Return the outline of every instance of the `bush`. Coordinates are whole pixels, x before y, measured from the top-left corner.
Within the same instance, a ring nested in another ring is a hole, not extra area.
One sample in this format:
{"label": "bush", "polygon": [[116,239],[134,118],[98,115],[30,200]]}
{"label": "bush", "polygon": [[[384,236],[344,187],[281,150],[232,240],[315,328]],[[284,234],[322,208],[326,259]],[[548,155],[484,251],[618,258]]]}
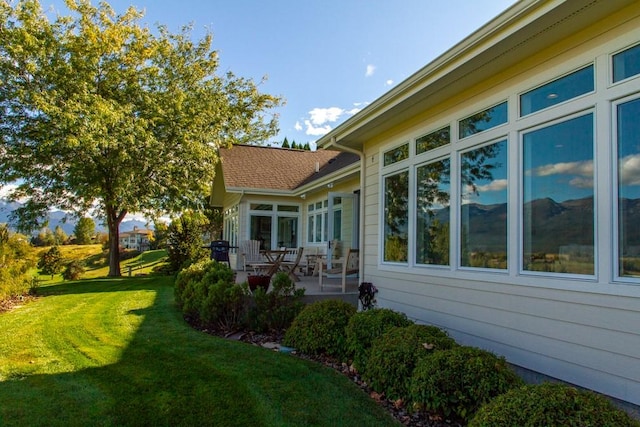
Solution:
{"label": "bush", "polygon": [[209,251],[203,247],[204,244],[201,235],[201,229],[204,219],[192,213],[185,213],[179,218],[173,220],[169,226],[167,232],[167,253],[169,265],[172,272],[177,272],[190,265],[209,258]]}
{"label": "bush", "polygon": [[287,329],[304,307],[304,303],[301,300],[305,293],[305,289],[296,289],[294,283],[287,273],[281,272],[275,275],[271,285],[271,291],[267,292],[262,288],[258,288],[252,292],[255,304],[249,310],[248,322],[250,328],[257,332],[276,331],[281,331]]}
{"label": "bush", "polygon": [[521,386],[523,382],[510,368],[505,359],[497,356],[487,351],[470,347],[459,347],[440,352],[422,360],[417,364],[411,379],[410,394],[411,400],[420,407],[431,411],[435,411],[446,416],[453,416],[466,420],[472,417],[480,407],[496,396],[502,394],[515,387]]}
{"label": "bush", "polygon": [[227,265],[216,261],[201,261],[186,268],[179,273],[176,279],[174,291],[176,303],[188,320],[205,328],[231,330],[239,327],[246,312],[245,302],[246,288],[235,284],[233,272]]}
{"label": "bush", "polygon": [[345,329],[350,319],[356,312],[355,306],[341,300],[324,300],[306,306],[294,320],[291,326],[287,331],[284,338],[284,344],[295,348],[304,353],[312,355],[320,355],[324,354],[342,359],[346,356],[346,342]]}
{"label": "bush", "polygon": [[60,273],[63,269],[63,258],[58,246],[52,246],[47,252],[43,253],[39,261],[38,265],[43,275],[51,275],[52,279],[55,274]]}
{"label": "bush", "polygon": [[63,273],[63,280],[78,280],[85,271],[84,267],[80,261],[75,260],[68,263]]}
{"label": "bush", "polygon": [[414,368],[419,360],[438,350],[450,349],[456,345],[455,341],[442,330],[434,326],[414,324],[406,327],[393,327],[373,341],[370,351],[370,355],[366,363],[365,373],[364,377],[377,392],[385,393],[390,398],[395,399],[399,398],[406,399],[408,395],[409,382]]}
{"label": "bush", "polygon": [[624,427],[640,427],[640,422],[634,420],[625,412],[614,407],[611,402],[602,396],[589,391],[580,390],[564,384],[545,383],[538,385],[526,385],[509,391],[481,407],[473,419],[469,422],[469,427],[477,427],[546,426],[570,426],[593,427],[599,426]]}
{"label": "bush", "polygon": [[404,327],[412,324],[405,314],[382,308],[374,308],[369,310],[356,313],[350,320],[346,328],[346,339],[347,349],[349,356],[353,357],[353,365],[362,375],[365,371],[366,363],[369,357],[369,353],[373,340],[379,337],[390,328],[395,326]]}

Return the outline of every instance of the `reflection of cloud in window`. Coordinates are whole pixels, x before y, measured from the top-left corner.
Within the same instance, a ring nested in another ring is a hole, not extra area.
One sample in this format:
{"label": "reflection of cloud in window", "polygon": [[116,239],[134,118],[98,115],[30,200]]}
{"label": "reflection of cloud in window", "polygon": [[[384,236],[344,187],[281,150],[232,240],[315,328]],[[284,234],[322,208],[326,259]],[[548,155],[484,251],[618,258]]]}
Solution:
{"label": "reflection of cloud in window", "polygon": [[480,185],[476,187],[476,188],[479,193],[495,191],[502,191],[507,189],[508,181],[505,179],[500,179],[492,181],[488,184],[484,185]]}
{"label": "reflection of cloud in window", "polygon": [[553,164],[544,165],[529,171],[528,175],[537,176],[547,176],[563,174],[566,175],[577,175],[585,177],[593,177],[594,168],[592,159],[587,161],[571,162],[564,162]]}
{"label": "reflection of cloud in window", "polygon": [[572,187],[579,188],[591,189],[594,185],[593,180],[592,178],[578,177],[575,178],[570,180],[569,183]]}
{"label": "reflection of cloud in window", "polygon": [[630,155],[623,158],[619,160],[620,176],[620,185],[633,185],[635,186],[640,185],[640,154],[636,154],[634,155]]}

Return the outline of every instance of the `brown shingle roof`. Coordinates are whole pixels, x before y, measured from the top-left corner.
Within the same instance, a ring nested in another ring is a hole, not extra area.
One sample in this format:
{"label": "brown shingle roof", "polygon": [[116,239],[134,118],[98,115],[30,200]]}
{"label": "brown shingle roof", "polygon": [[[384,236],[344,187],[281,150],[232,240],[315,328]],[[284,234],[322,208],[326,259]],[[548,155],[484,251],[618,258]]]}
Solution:
{"label": "brown shingle roof", "polygon": [[[288,190],[293,190],[301,185],[320,178],[358,161],[358,155],[329,150],[322,150],[312,151],[244,145],[236,145],[229,149],[221,148],[220,152],[221,164],[226,188],[234,188]],[[317,163],[319,171],[315,172]]]}

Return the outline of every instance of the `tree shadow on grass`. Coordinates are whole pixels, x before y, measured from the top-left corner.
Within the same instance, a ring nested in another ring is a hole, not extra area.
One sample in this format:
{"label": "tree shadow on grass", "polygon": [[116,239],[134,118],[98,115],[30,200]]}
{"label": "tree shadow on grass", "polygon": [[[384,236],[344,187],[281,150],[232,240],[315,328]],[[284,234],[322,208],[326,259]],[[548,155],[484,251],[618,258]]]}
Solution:
{"label": "tree shadow on grass", "polygon": [[[154,278],[131,279],[108,279],[66,283],[48,287],[43,290],[45,295],[58,295],[102,292],[153,291],[157,293],[153,304],[143,309],[131,310],[128,314],[144,318],[118,361],[114,364],[65,373],[16,377],[0,383],[0,425],[58,426],[92,425],[115,426],[197,426],[206,425],[227,426],[246,425],[261,426],[259,410],[252,406],[253,399],[246,398],[252,393],[243,381],[239,381],[235,372],[224,367],[229,356],[241,359],[243,351],[240,343],[230,343],[212,338],[202,340],[202,335],[186,326],[173,306],[173,289],[169,284],[171,280]],[[224,358],[216,359],[215,352],[223,345]]]}

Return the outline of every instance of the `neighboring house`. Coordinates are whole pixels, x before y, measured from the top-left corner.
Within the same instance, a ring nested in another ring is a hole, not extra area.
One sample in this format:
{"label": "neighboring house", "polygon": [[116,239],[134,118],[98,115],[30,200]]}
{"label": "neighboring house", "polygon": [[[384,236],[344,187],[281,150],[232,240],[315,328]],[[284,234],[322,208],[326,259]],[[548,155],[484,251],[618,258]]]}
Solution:
{"label": "neighboring house", "polygon": [[119,237],[120,247],[124,249],[131,249],[139,251],[145,251],[150,249],[150,240],[153,235],[153,231],[148,229],[140,229],[135,225],[132,231],[124,232],[120,232]]}
{"label": "neighboring house", "polygon": [[362,164],[361,278],[379,288],[378,304],[404,312],[415,320],[443,327],[460,342],[485,348],[505,356],[512,364],[600,392],[637,405],[640,399],[640,2],[623,0],[563,1],[523,0],[513,6],[317,141],[320,147],[361,152]]}
{"label": "neighboring house", "polygon": [[[233,247],[247,240],[260,240],[262,249],[289,248],[301,247],[327,253],[328,241],[339,241],[341,249],[358,247],[358,221],[359,163],[357,155],[336,151],[326,150],[312,151],[245,145],[236,145],[229,149],[220,149],[220,161],[217,166],[212,189],[211,204],[223,209],[224,217],[223,237]],[[232,267],[242,268],[242,261],[232,249],[230,258]]]}

